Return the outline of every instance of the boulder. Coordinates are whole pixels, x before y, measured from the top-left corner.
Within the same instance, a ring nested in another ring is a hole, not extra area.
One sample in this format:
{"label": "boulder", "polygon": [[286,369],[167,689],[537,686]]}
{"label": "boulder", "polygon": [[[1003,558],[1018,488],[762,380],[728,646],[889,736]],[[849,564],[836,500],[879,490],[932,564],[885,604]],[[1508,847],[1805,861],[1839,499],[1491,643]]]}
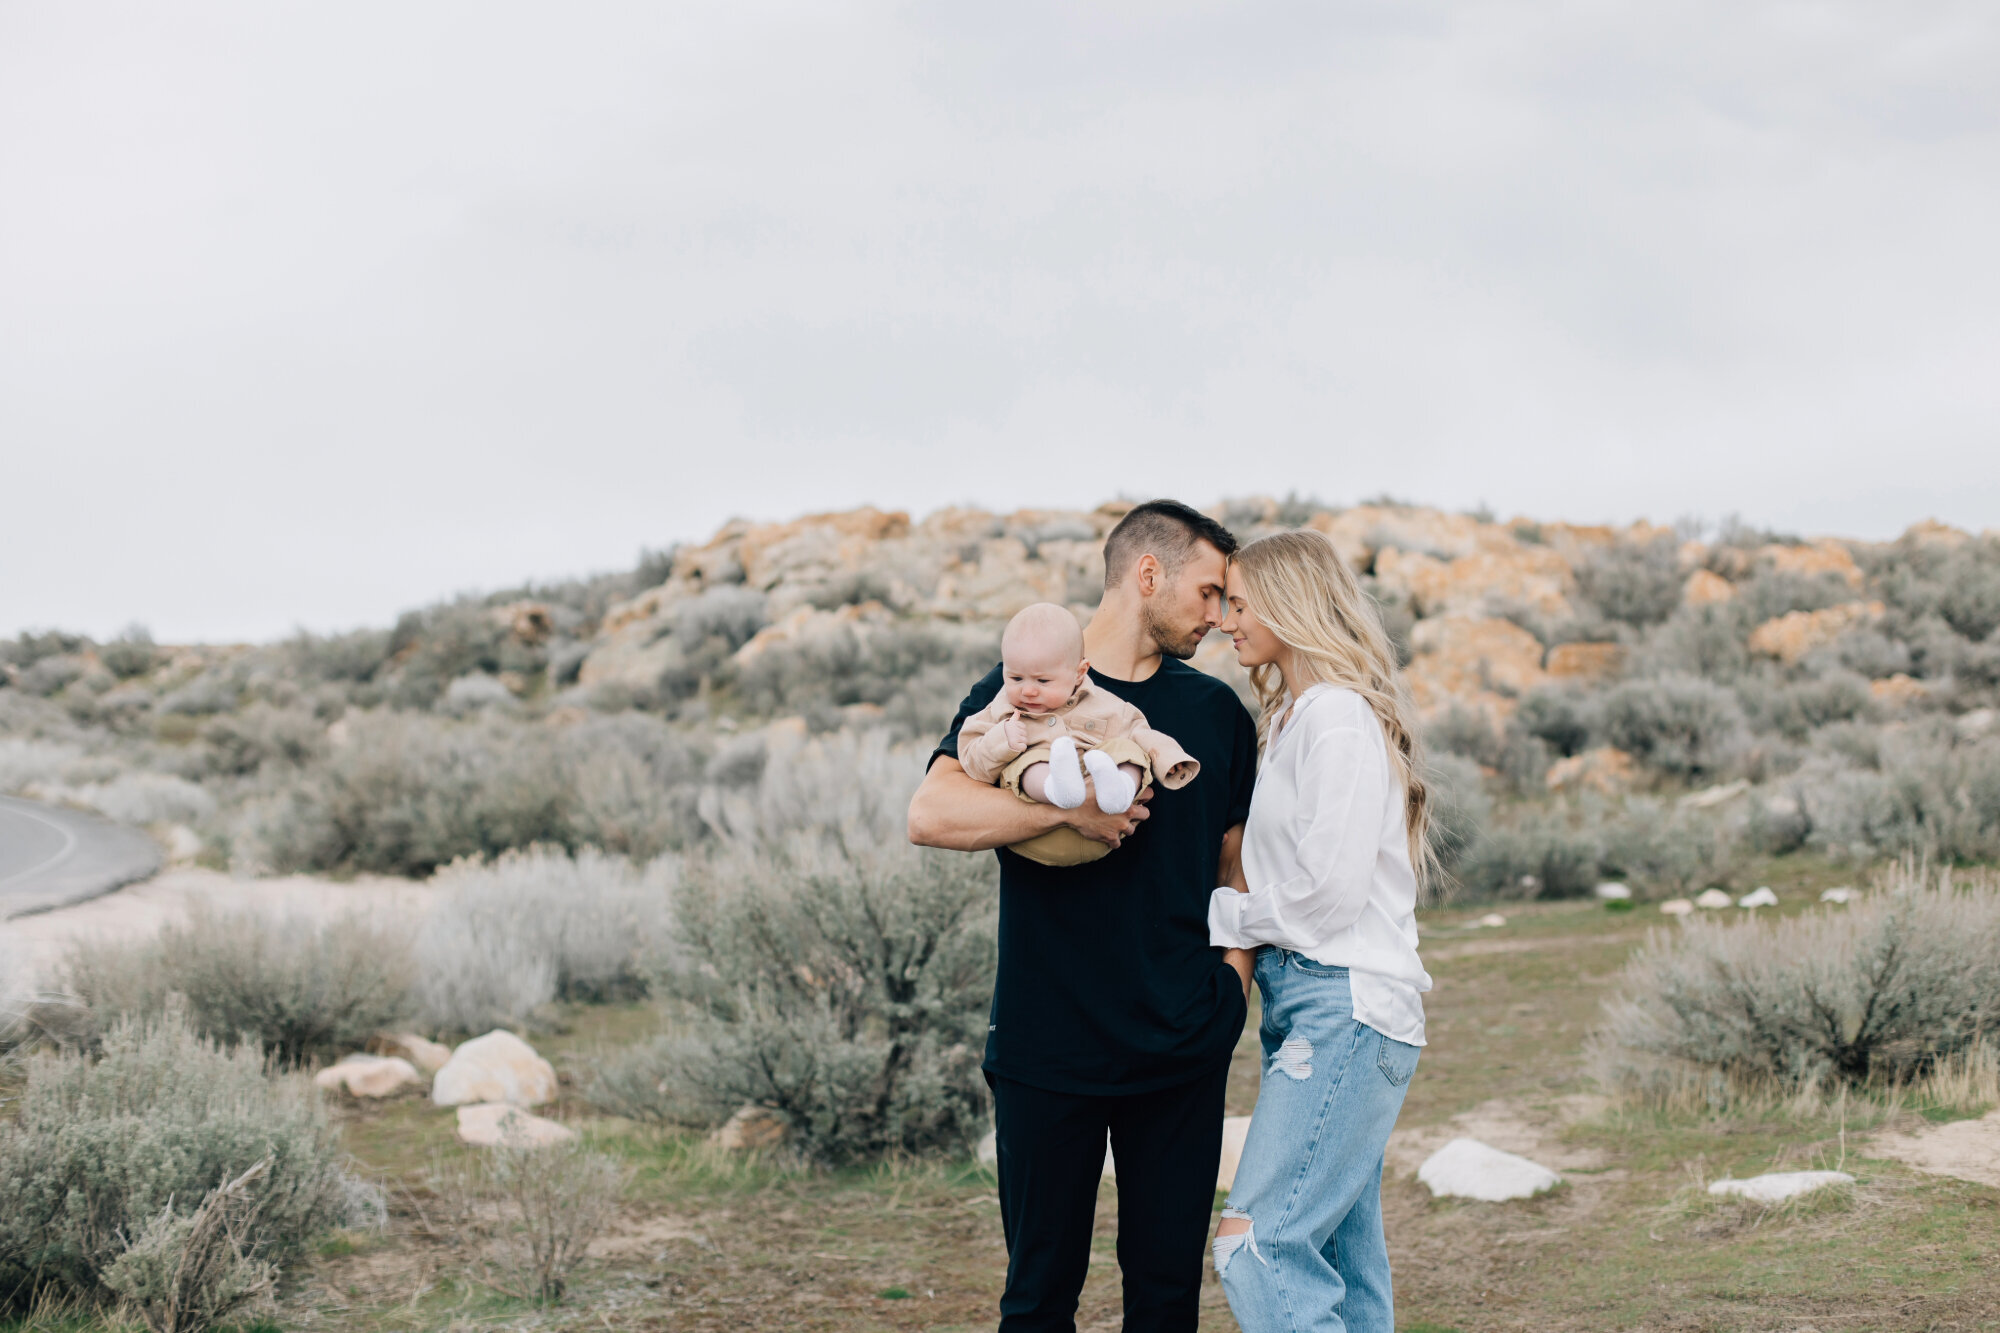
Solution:
{"label": "boulder", "polygon": [[1752,909],[1779,905],[1779,901],[1773,890],[1766,886],[1761,886],[1737,900],[1737,907]]}
{"label": "boulder", "polygon": [[1819,896],[1819,901],[1830,904],[1843,905],[1852,901],[1859,895],[1854,888],[1845,886],[1827,888]]}
{"label": "boulder", "polygon": [[1758,549],[1757,558],[1767,562],[1777,572],[1808,577],[1825,574],[1837,575],[1853,588],[1860,589],[1865,579],[1850,551],[1843,545],[1833,539],[1822,539],[1813,543],[1797,545],[1767,545]]}
{"label": "boulder", "polygon": [[1603,746],[1561,759],[1551,765],[1544,780],[1548,790],[1583,788],[1613,795],[1630,789],[1640,780],[1641,771],[1637,762],[1630,754],[1615,747]]}
{"label": "boulder", "polygon": [[1488,1202],[1499,1202],[1530,1197],[1561,1184],[1561,1178],[1553,1171],[1525,1157],[1503,1151],[1475,1139],[1455,1138],[1424,1161],[1416,1175],[1435,1197],[1462,1197]]}
{"label": "boulder", "polygon": [[783,1143],[789,1131],[789,1120],[780,1112],[766,1107],[746,1105],[741,1107],[709,1137],[716,1146],[733,1151],[746,1151],[776,1148]]}
{"label": "boulder", "polygon": [[1929,696],[1930,686],[1903,673],[1896,673],[1888,677],[1871,680],[1869,687],[1870,698],[1873,702],[1887,709],[1898,710],[1922,701]]}
{"label": "boulder", "polygon": [[1703,606],[1729,601],[1736,595],[1735,587],[1728,580],[1713,572],[1705,569],[1698,569],[1687,578],[1683,586],[1683,601],[1690,606]]}
{"label": "boulder", "polygon": [[1694,905],[1704,910],[1716,910],[1733,906],[1733,900],[1730,894],[1718,888],[1710,888],[1694,898]]}
{"label": "boulder", "polygon": [[506,1103],[519,1106],[535,1106],[555,1099],[558,1088],[554,1068],[517,1035],[500,1029],[460,1044],[433,1079],[432,1098],[437,1106],[456,1106],[474,1103]]}
{"label": "boulder", "polygon": [[1953,548],[1964,545],[1972,540],[1971,534],[1966,531],[1933,519],[1927,519],[1912,525],[1903,535],[1902,540],[1914,545]]}
{"label": "boulder", "polygon": [[403,1058],[427,1075],[434,1075],[446,1065],[452,1056],[452,1048],[411,1033],[380,1034],[372,1044],[377,1054]]}
{"label": "boulder", "polygon": [[1749,790],[1750,782],[1740,779],[1728,783],[1715,785],[1689,794],[1680,798],[1676,804],[1682,808],[1693,809],[1710,809],[1733,800]]}
{"label": "boulder", "polygon": [[460,1106],[457,1111],[456,1137],[468,1145],[486,1147],[534,1148],[551,1146],[575,1139],[575,1132],[559,1123],[537,1116],[508,1103],[479,1103]]}
{"label": "boulder", "polygon": [[1543,646],[1532,634],[1506,619],[1451,615],[1419,621],[1410,635],[1414,656],[1406,672],[1418,707],[1426,715],[1434,714],[1455,702],[1484,709],[1498,718],[1512,713],[1515,698],[1547,680],[1542,668]]}
{"label": "boulder", "polygon": [[1625,659],[1625,648],[1621,644],[1610,642],[1574,642],[1557,645],[1549,650],[1545,669],[1551,678],[1560,680],[1599,681],[1611,679],[1622,672]]}
{"label": "boulder", "polygon": [[1497,913],[1490,913],[1481,917],[1473,923],[1476,927],[1485,928],[1497,928],[1504,927],[1507,923],[1507,917]]}
{"label": "boulder", "polygon": [[1629,901],[1633,896],[1630,888],[1625,884],[1608,882],[1596,885],[1594,891],[1595,898],[1607,901]]}
{"label": "boulder", "polygon": [[1403,594],[1421,616],[1459,613],[1477,613],[1493,601],[1526,607],[1551,620],[1566,618],[1571,611],[1567,595],[1573,580],[1568,563],[1554,551],[1541,546],[1518,546],[1513,549],[1475,551],[1446,561],[1424,552],[1384,548],[1375,557],[1375,575],[1383,588]]}
{"label": "boulder", "polygon": [[1712,1182],[1708,1187],[1710,1195],[1743,1197],[1757,1203],[1770,1205],[1829,1186],[1855,1184],[1855,1178],[1847,1173],[1835,1171],[1800,1171],[1796,1172],[1769,1173],[1745,1179],[1723,1179]]}
{"label": "boulder", "polygon": [[401,1058],[352,1053],[335,1064],[317,1072],[314,1077],[315,1085],[323,1091],[344,1092],[352,1096],[371,1099],[384,1098],[420,1088],[423,1080],[417,1069],[409,1062]]}
{"label": "boulder", "polygon": [[1690,915],[1695,911],[1695,905],[1691,900],[1684,898],[1675,898],[1664,901],[1660,905],[1659,910],[1664,914],[1677,917]]}
{"label": "boulder", "polygon": [[1222,1150],[1216,1185],[1216,1189],[1225,1191],[1233,1187],[1234,1178],[1239,1166],[1242,1152],[1247,1138],[1251,1116],[1225,1116],[1223,1123]]}
{"label": "boulder", "polygon": [[1789,665],[1795,664],[1812,652],[1833,642],[1849,629],[1870,623],[1884,613],[1883,603],[1853,601],[1814,611],[1793,611],[1766,621],[1756,627],[1749,636],[1748,645],[1752,653],[1775,658]]}

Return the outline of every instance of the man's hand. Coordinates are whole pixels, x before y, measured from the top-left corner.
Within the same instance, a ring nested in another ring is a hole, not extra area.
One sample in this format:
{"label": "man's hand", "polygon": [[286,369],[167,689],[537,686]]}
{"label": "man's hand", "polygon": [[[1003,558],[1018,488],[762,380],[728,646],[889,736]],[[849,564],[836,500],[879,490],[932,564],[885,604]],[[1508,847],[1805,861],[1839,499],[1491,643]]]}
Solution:
{"label": "man's hand", "polygon": [[1024,752],[1028,747],[1028,734],[1024,723],[1016,716],[1010,716],[1001,724],[1009,747],[1014,752]]}
{"label": "man's hand", "polygon": [[1138,828],[1140,823],[1151,816],[1147,806],[1153,794],[1153,789],[1149,784],[1137,794],[1131,806],[1123,813],[1114,815],[1103,813],[1092,800],[1073,810],[1065,812],[1068,825],[1089,839],[1104,843],[1115,849]]}

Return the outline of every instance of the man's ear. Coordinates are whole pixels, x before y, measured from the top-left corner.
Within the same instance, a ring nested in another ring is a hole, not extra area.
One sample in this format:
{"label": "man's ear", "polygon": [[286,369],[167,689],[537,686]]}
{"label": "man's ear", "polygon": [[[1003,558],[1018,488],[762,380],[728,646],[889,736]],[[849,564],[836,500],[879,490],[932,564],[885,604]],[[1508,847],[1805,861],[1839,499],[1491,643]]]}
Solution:
{"label": "man's ear", "polygon": [[1160,564],[1156,556],[1148,553],[1141,555],[1135,563],[1133,575],[1135,588],[1141,596],[1150,596],[1156,591],[1159,584]]}

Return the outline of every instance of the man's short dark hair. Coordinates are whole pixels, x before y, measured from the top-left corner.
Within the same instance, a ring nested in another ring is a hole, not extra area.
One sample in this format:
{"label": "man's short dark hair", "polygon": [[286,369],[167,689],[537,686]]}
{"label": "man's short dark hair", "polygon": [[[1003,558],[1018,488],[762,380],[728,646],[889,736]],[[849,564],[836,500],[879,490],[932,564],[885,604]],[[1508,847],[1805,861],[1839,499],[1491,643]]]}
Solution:
{"label": "man's short dark hair", "polygon": [[1236,537],[1218,521],[1184,504],[1165,498],[1138,504],[1121,519],[1107,537],[1104,548],[1106,590],[1119,586],[1125,572],[1141,556],[1150,553],[1159,561],[1164,576],[1170,580],[1177,575],[1201,542],[1212,546],[1227,558],[1239,549]]}

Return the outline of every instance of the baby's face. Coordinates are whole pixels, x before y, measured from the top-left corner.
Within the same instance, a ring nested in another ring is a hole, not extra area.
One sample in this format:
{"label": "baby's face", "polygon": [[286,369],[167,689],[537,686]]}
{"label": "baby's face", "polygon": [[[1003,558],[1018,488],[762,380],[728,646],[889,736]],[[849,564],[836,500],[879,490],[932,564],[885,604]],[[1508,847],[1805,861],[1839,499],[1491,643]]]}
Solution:
{"label": "baby's face", "polygon": [[1085,666],[1061,650],[1030,642],[1013,646],[1003,663],[1003,691],[1010,707],[1029,713],[1044,713],[1054,711],[1068,701],[1083,678]]}

